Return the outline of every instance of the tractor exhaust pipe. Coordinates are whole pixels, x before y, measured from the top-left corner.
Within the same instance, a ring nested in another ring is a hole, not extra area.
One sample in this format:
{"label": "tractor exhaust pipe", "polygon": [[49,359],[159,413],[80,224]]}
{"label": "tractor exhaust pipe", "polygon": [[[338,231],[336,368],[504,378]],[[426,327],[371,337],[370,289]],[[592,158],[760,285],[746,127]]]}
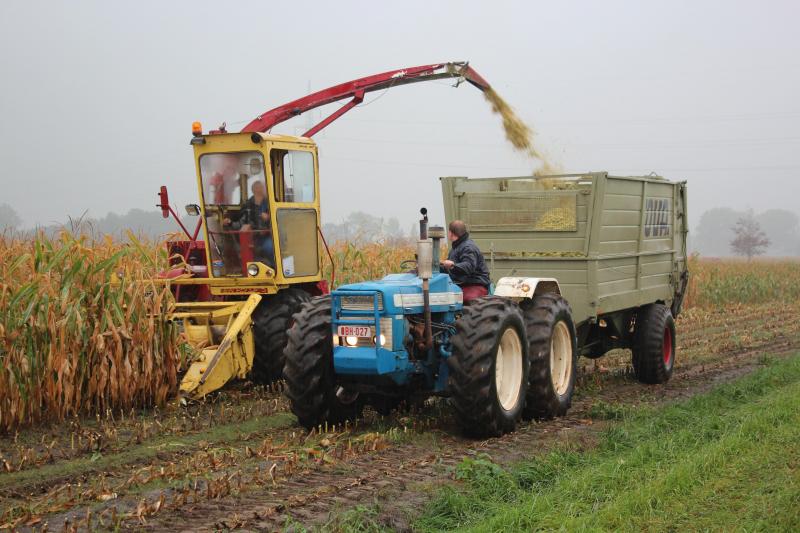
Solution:
{"label": "tractor exhaust pipe", "polygon": [[422,279],[423,297],[424,333],[425,350],[429,350],[433,347],[429,281],[432,276],[433,245],[428,237],[428,224],[427,209],[423,207],[420,211],[423,217],[420,221],[420,237],[417,243],[417,266],[418,276]]}
{"label": "tractor exhaust pipe", "polygon": [[445,232],[443,227],[439,226],[430,226],[428,229],[428,236],[432,241],[432,268],[433,272],[439,272],[440,264],[441,241],[445,238]]}

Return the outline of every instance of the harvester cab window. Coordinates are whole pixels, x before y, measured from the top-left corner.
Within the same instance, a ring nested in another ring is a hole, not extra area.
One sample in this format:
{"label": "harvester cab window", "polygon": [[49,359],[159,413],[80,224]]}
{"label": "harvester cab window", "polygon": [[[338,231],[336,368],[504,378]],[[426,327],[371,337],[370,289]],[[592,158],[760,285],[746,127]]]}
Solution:
{"label": "harvester cab window", "polygon": [[316,208],[280,205],[280,203],[312,203],[316,200],[315,184],[315,166],[313,153],[308,151],[273,149],[270,153],[270,162],[273,178],[273,184],[276,202],[279,202],[276,215],[277,227],[276,237],[280,252],[281,270],[284,277],[298,277],[315,275],[319,273],[318,236],[318,213]]}
{"label": "harvester cab window", "polygon": [[203,154],[199,161],[213,277],[239,277],[247,275],[247,262],[258,261],[274,267],[274,251],[272,241],[270,218],[266,189],[264,159],[260,152],[248,152]]}
{"label": "harvester cab window", "polygon": [[279,230],[279,243],[281,255],[282,272],[285,277],[295,277],[316,275],[319,271],[319,247],[317,239],[317,213],[316,209],[294,208],[279,208],[277,212],[277,222]]}
{"label": "harvester cab window", "polygon": [[312,152],[288,150],[273,150],[270,156],[274,180],[275,200],[280,202],[312,203],[315,199],[315,173],[313,156]]}

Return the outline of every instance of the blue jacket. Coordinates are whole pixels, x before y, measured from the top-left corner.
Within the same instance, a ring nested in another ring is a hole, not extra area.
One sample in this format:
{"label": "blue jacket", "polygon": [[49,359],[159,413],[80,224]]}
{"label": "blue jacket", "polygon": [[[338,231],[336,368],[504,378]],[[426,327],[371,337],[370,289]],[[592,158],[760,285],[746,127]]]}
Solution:
{"label": "blue jacket", "polygon": [[469,237],[469,232],[465,234],[452,243],[452,247],[448,254],[448,259],[454,262],[453,266],[449,271],[451,279],[458,285],[481,285],[488,288],[490,284],[489,272],[484,259],[483,255],[477,245]]}

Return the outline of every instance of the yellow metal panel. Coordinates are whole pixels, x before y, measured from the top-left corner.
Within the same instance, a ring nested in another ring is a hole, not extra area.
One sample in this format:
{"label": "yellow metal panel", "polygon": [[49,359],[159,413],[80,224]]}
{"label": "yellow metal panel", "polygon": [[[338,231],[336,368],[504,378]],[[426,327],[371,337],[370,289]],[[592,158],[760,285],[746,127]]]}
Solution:
{"label": "yellow metal panel", "polygon": [[211,294],[217,296],[242,296],[250,294],[274,294],[278,291],[277,287],[267,286],[256,286],[252,285],[242,286],[216,286],[213,281],[209,283]]}
{"label": "yellow metal panel", "polygon": [[[199,357],[191,365],[181,382],[180,389],[183,396],[198,399],[211,392],[220,388],[231,379],[235,377],[244,378],[251,369],[255,350],[253,337],[251,316],[261,300],[261,296],[253,293],[241,306],[238,314],[229,316],[225,334],[218,346],[203,349]],[[193,328],[193,335],[200,332]],[[208,338],[214,337],[209,331]]]}

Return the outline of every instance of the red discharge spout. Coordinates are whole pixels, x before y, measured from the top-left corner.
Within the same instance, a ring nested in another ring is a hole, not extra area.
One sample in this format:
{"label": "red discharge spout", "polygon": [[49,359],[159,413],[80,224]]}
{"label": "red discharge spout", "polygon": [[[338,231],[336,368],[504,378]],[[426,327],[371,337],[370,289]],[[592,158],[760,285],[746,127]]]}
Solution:
{"label": "red discharge spout", "polygon": [[445,78],[457,78],[456,86],[464,80],[483,91],[490,87],[489,83],[465,62],[447,62],[394,70],[361,78],[340,84],[311,94],[262,113],[243,128],[241,132],[266,132],[276,125],[310,110],[347,98],[352,98],[349,102],[302,135],[309,138],[354,107],[362,102],[366,93],[408,84]]}

